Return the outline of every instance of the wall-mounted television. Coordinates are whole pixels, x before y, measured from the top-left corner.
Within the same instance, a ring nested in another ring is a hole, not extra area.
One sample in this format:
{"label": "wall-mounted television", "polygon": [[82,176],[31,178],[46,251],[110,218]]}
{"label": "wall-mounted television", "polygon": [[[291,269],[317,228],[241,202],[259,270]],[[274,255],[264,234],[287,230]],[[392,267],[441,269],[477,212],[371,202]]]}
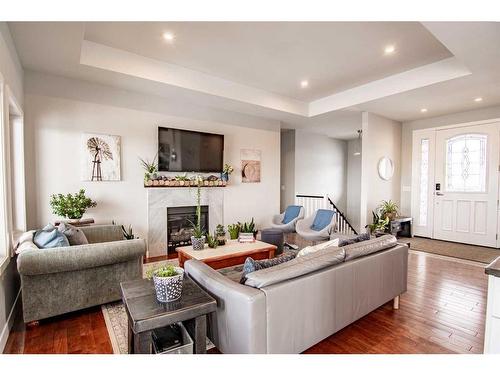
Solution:
{"label": "wall-mounted television", "polygon": [[158,127],[158,163],[159,171],[182,172],[203,172],[210,173],[221,172],[223,167],[224,135],[162,127]]}

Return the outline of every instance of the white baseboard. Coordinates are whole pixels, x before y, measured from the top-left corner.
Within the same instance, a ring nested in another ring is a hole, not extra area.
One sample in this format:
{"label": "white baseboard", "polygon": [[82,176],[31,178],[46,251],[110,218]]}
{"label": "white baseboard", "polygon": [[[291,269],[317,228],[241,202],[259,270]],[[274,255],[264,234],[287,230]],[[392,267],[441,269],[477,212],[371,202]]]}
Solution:
{"label": "white baseboard", "polygon": [[0,337],[0,354],[4,352],[3,351],[6,345],[10,332],[11,329],[14,324],[15,319],[19,301],[20,301],[21,288],[20,288],[17,295],[4,327],[2,327]]}

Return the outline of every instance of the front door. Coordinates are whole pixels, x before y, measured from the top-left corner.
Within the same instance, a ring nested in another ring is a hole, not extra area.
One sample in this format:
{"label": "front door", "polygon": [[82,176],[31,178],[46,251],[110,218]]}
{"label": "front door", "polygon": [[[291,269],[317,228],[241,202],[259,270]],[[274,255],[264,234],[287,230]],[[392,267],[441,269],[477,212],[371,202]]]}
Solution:
{"label": "front door", "polygon": [[497,221],[498,172],[499,160],[499,124],[495,123],[442,130],[437,130],[435,140],[435,170],[434,203],[433,238],[437,239],[485,246],[496,247]]}

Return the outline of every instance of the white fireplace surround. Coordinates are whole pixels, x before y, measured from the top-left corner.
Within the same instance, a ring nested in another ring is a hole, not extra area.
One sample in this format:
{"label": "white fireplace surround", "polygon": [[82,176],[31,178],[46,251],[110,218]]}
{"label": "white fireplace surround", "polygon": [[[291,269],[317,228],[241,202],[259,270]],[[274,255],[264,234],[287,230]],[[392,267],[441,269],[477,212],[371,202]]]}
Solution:
{"label": "white fireplace surround", "polygon": [[[165,188],[157,187],[155,188],[147,188],[148,220],[148,257],[167,255],[167,208],[174,207],[192,206],[196,205],[196,187],[185,188]],[[224,224],[223,216],[224,208],[224,188],[220,187],[202,187],[201,198],[201,205],[208,205],[209,223],[209,232],[214,233],[217,224]]]}

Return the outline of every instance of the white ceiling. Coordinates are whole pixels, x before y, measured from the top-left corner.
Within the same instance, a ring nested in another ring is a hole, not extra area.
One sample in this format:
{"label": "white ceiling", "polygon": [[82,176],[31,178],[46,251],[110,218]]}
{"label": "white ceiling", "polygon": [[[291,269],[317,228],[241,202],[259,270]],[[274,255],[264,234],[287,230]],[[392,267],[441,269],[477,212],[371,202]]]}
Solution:
{"label": "white ceiling", "polygon": [[[500,27],[498,23],[409,23],[369,22],[343,23],[339,22],[307,23],[286,22],[256,23],[189,22],[179,23],[62,23],[40,22],[36,23],[8,23],[23,66],[27,69],[95,82],[121,88],[187,101],[194,104],[281,120],[285,127],[306,128],[332,136],[346,139],[355,137],[360,111],[371,111],[396,120],[405,121],[500,104]],[[166,30],[175,33],[175,40],[171,45],[160,37]],[[395,45],[396,53],[387,56],[382,49],[389,44]],[[310,85],[307,89],[300,89],[299,81],[308,78]],[[472,100],[480,95],[485,99],[478,104]],[[425,115],[419,111],[424,107],[429,109]]]}
{"label": "white ceiling", "polygon": [[[304,101],[310,101],[381,78],[450,57],[451,53],[418,22],[380,22],[376,23],[346,22],[179,22],[164,23],[152,22],[97,22],[86,24],[84,39],[154,59],[174,64],[225,79]],[[390,57],[383,54],[386,45],[394,45],[399,52]],[[175,35],[175,43],[166,43],[161,35],[168,31]],[[310,86],[303,90],[299,84],[302,79],[308,79]]]}

